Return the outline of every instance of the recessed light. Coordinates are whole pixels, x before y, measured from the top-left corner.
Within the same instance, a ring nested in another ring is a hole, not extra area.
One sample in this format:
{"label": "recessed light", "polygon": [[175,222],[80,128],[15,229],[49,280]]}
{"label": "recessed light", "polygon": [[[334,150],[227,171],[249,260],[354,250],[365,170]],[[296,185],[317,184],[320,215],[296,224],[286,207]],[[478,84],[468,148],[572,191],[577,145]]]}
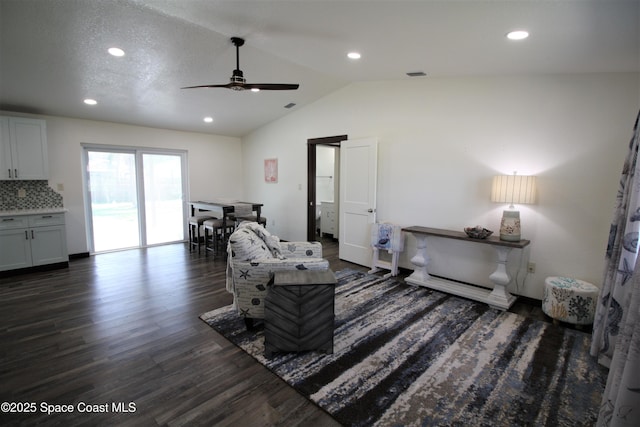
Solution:
{"label": "recessed light", "polygon": [[506,37],[511,40],[521,40],[525,39],[529,37],[529,33],[527,31],[521,30],[517,30],[507,33]]}
{"label": "recessed light", "polygon": [[289,109],[293,108],[296,104],[296,103],[291,102],[284,106],[284,108]]}
{"label": "recessed light", "polygon": [[112,56],[121,57],[125,55],[125,53],[122,49],[115,47],[113,47],[108,49],[108,53],[112,55]]}
{"label": "recessed light", "polygon": [[361,58],[361,54],[357,52],[350,52],[347,54],[348,58],[353,59],[359,59]]}
{"label": "recessed light", "polygon": [[419,77],[426,76],[426,73],[422,71],[418,71],[414,72],[407,72],[406,75],[410,77]]}
{"label": "recessed light", "polygon": [[202,120],[207,123],[211,123],[213,122],[213,118],[211,117],[206,117]]}
{"label": "recessed light", "polygon": [[88,105],[96,105],[97,103],[97,101],[93,99],[87,98],[89,99],[85,99],[83,102]]}

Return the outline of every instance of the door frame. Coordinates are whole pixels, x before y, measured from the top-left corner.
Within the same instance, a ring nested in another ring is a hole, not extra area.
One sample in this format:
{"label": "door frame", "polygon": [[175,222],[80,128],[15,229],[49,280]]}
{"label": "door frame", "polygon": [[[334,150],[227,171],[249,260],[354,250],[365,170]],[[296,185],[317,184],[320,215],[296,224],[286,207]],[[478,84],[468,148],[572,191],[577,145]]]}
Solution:
{"label": "door frame", "polygon": [[336,147],[340,147],[341,142],[348,139],[347,135],[332,136],[317,138],[311,138],[307,140],[307,200],[307,241],[316,241],[316,165],[316,149],[318,145],[323,145]]}

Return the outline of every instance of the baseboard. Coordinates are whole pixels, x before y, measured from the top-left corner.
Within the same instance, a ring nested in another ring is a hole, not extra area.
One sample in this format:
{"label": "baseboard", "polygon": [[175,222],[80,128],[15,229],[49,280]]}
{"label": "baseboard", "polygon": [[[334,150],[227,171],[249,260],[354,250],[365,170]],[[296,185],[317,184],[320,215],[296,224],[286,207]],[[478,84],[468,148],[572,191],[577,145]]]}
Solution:
{"label": "baseboard", "polygon": [[0,272],[0,278],[9,277],[29,273],[46,271],[65,268],[69,268],[69,262],[61,262],[57,263],[39,266],[30,267],[4,271]]}
{"label": "baseboard", "polygon": [[83,253],[70,254],[69,257],[70,260],[85,258],[91,257],[89,252],[81,252]]}

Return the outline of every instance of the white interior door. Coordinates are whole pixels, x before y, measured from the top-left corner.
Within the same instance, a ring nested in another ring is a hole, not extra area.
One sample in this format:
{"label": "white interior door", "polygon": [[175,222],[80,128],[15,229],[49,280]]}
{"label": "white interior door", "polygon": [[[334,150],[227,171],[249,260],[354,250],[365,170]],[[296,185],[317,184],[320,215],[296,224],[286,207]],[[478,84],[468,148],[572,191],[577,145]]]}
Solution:
{"label": "white interior door", "polygon": [[354,139],[341,142],[340,161],[340,193],[339,216],[339,258],[347,261],[366,266],[371,266],[372,249],[370,243],[370,226],[376,219],[377,154],[377,139],[373,138]]}

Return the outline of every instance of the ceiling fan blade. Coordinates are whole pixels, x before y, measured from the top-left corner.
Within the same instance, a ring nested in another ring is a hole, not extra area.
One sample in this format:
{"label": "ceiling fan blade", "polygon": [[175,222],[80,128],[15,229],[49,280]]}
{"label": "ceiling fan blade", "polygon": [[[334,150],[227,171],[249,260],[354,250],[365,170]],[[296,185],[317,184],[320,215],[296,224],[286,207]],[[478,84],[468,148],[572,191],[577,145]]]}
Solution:
{"label": "ceiling fan blade", "polygon": [[246,83],[243,85],[245,89],[250,89],[271,90],[296,90],[299,88],[299,84],[287,84],[265,83]]}
{"label": "ceiling fan blade", "polygon": [[231,86],[231,84],[229,83],[228,84],[224,84],[204,85],[193,86],[185,87],[180,88],[182,89],[201,88],[230,88]]}
{"label": "ceiling fan blade", "polygon": [[240,70],[239,57],[239,47],[244,46],[244,39],[237,37],[232,37],[231,41],[236,48],[236,68],[233,72],[229,84],[205,85],[201,85],[185,87],[181,89],[202,88],[227,88],[238,91],[255,89],[260,90],[296,90],[299,88],[299,84],[285,84],[263,83],[246,83],[242,70]]}

